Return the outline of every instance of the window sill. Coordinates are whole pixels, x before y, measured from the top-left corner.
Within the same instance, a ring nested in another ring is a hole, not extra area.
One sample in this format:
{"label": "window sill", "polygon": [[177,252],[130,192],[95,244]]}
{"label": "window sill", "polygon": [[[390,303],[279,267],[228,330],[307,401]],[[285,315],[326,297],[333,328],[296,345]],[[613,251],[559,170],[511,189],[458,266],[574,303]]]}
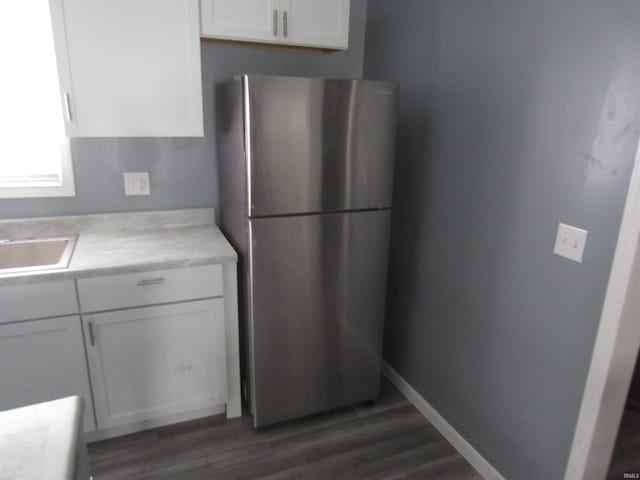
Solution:
{"label": "window sill", "polygon": [[51,175],[50,181],[43,181],[41,176],[40,181],[35,181],[35,177],[31,177],[32,181],[27,181],[13,184],[5,182],[0,182],[0,199],[37,198],[66,197],[74,197],[76,194],[70,143],[68,139],[65,139],[62,144],[61,159],[61,169],[60,178],[56,178],[58,175]]}
{"label": "window sill", "polygon": [[34,185],[14,187],[4,187],[0,186],[0,199],[35,198],[58,197],[71,197],[75,196],[75,188],[72,181],[69,185]]}

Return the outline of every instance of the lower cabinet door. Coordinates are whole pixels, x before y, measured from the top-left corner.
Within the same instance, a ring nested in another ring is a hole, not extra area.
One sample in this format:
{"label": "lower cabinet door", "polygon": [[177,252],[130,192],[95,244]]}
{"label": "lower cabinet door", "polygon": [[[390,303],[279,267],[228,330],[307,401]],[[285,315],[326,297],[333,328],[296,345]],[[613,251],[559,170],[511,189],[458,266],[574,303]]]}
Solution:
{"label": "lower cabinet door", "polygon": [[0,410],[9,409],[75,395],[82,397],[84,402],[84,425],[85,431],[95,430],[95,424],[86,361],[83,346],[81,323],[79,316],[72,316],[0,325]]}
{"label": "lower cabinet door", "polygon": [[136,423],[226,403],[226,362],[223,299],[216,299],[87,315],[83,319],[98,427],[102,429]]}

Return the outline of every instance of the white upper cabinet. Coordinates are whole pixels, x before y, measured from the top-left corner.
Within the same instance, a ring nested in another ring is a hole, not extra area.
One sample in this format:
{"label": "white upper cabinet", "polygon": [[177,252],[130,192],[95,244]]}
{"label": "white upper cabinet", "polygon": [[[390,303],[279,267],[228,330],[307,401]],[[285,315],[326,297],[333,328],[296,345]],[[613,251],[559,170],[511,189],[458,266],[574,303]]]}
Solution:
{"label": "white upper cabinet", "polygon": [[349,0],[280,0],[283,18],[283,35],[281,39],[282,43],[305,46],[321,46],[327,48],[344,49],[348,48]]}
{"label": "white upper cabinet", "polygon": [[335,49],[348,49],[348,35],[350,0],[201,0],[201,35],[206,37],[253,42],[260,42]]}
{"label": "white upper cabinet", "polygon": [[67,115],[66,122],[67,134],[72,137],[148,137],[169,136],[174,137],[203,136],[203,116],[199,30],[198,0],[50,0],[50,4],[62,94]]}
{"label": "white upper cabinet", "polygon": [[211,0],[201,2],[201,18],[202,32],[209,36],[225,39],[262,41],[269,42],[278,40],[280,36],[279,25],[279,0]]}

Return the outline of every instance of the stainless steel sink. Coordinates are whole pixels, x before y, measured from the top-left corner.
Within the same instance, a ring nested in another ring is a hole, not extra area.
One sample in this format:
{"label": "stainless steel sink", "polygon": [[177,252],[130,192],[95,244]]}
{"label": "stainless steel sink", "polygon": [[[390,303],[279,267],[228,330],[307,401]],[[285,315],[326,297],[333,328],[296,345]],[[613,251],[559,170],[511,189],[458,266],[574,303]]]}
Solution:
{"label": "stainless steel sink", "polygon": [[0,274],[67,268],[76,243],[77,235],[63,237],[47,238],[35,238],[11,240],[0,240]]}

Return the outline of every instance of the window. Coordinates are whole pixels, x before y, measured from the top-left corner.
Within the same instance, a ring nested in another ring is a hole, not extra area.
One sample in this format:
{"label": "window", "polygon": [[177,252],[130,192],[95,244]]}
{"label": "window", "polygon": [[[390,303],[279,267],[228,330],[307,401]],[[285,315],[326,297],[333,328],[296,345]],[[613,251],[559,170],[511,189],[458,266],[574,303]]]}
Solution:
{"label": "window", "polygon": [[60,93],[48,0],[21,0],[8,2],[0,6],[0,57],[3,63],[3,70],[0,81],[0,198],[70,196],[75,195],[69,140],[65,135],[63,104]]}

